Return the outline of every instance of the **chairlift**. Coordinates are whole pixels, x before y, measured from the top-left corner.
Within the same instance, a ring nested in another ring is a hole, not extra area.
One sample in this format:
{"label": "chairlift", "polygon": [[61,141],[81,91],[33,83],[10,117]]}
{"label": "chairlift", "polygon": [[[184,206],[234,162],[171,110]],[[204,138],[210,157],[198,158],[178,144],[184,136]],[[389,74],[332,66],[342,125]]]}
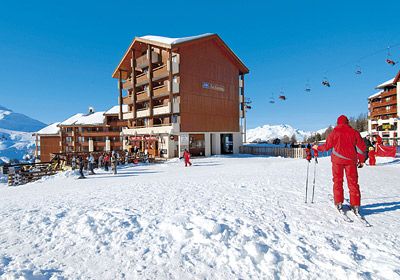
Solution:
{"label": "chairlift", "polygon": [[355,70],[355,74],[357,75],[361,75],[362,74],[361,67],[358,65],[357,65]]}
{"label": "chairlift", "polygon": [[305,91],[309,93],[310,91],[311,93],[311,87],[309,81],[307,81],[307,83],[305,85]]}
{"label": "chairlift", "polygon": [[329,81],[326,76],[325,78],[324,76],[322,83],[323,86],[330,87],[331,86]]}
{"label": "chairlift", "polygon": [[393,66],[397,63],[395,61],[391,59],[390,47],[389,45],[388,49],[386,61],[386,63],[392,66]]}
{"label": "chairlift", "polygon": [[269,103],[274,104],[275,103],[275,99],[274,98],[272,93],[269,101]]}
{"label": "chairlift", "polygon": [[286,100],[286,96],[284,95],[280,95],[279,98],[280,99],[284,101]]}

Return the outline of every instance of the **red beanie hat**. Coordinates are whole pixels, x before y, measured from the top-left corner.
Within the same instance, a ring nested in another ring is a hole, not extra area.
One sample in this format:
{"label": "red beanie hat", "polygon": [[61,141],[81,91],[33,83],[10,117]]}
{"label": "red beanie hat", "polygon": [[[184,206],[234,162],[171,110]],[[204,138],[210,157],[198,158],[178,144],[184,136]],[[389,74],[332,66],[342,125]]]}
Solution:
{"label": "red beanie hat", "polygon": [[338,126],[340,124],[348,124],[349,122],[348,118],[344,115],[342,115],[338,117],[337,122]]}

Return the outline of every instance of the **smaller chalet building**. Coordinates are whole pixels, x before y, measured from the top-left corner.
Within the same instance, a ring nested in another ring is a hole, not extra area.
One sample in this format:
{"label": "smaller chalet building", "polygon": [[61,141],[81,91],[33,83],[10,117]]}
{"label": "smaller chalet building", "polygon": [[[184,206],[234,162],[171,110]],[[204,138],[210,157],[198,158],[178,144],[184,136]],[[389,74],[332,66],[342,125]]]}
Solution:
{"label": "smaller chalet building", "polygon": [[[119,90],[120,118],[127,121],[129,125],[121,131],[125,138],[124,147],[129,150],[136,146],[140,149],[147,149],[151,156],[169,158],[182,156],[184,149],[188,149],[192,155],[203,155],[238,153],[243,140],[243,126],[245,115],[244,77],[249,71],[245,65],[217,34],[208,33],[196,36],[181,38],[171,38],[151,35],[135,38],[130,45],[111,76],[119,80],[118,86]],[[128,105],[127,113],[122,112],[122,105]]]}
{"label": "smaller chalet building", "polygon": [[399,73],[393,78],[381,84],[376,87],[379,91],[368,98],[368,132],[372,135],[379,135],[390,144],[400,144],[400,123],[398,105],[400,102],[400,70]]}
{"label": "smaller chalet building", "polygon": [[[115,106],[106,111],[98,112],[91,111],[86,114],[80,113],[76,114],[61,122],[52,124],[35,133],[36,139],[36,154],[38,159],[43,162],[51,161],[51,153],[97,152],[108,151],[118,151],[122,150],[123,146],[121,133],[123,128],[127,126],[127,121],[122,121],[118,118],[120,106]],[[122,107],[123,112],[127,112],[127,106]]]}
{"label": "smaller chalet building", "polygon": [[40,130],[34,134],[35,138],[36,148],[35,153],[35,157],[42,162],[48,162],[51,160],[50,155],[52,153],[58,153],[60,150],[60,133],[59,122],[56,122]]}

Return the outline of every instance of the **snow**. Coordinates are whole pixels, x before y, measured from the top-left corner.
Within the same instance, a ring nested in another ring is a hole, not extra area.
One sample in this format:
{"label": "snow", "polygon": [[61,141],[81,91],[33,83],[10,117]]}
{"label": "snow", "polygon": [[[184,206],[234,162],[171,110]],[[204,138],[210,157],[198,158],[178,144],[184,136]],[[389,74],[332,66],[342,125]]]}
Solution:
{"label": "snow", "polygon": [[96,125],[103,124],[105,120],[104,115],[105,112],[103,111],[99,112],[97,112],[86,115],[84,115],[77,119],[73,124],[76,125]]}
{"label": "snow", "polygon": [[382,91],[380,91],[368,97],[368,99],[371,99],[378,96],[382,93],[384,92]]}
{"label": "snow", "polygon": [[200,35],[187,37],[177,38],[172,38],[160,36],[148,35],[140,37],[139,38],[156,42],[169,45],[173,45],[189,41],[209,36],[214,35],[213,33],[206,33]]}
{"label": "snow", "polygon": [[362,193],[363,211],[372,227],[366,228],[357,222],[345,223],[333,208],[329,195],[331,191],[331,166],[329,158],[321,158],[317,168],[315,203],[304,204],[304,187],[307,165],[305,160],[246,156],[216,157],[193,159],[193,166],[186,169],[178,159],[163,164],[143,165],[119,169],[117,176],[100,171],[84,180],[76,180],[77,175],[70,171],[33,183],[17,187],[0,186],[0,279],[19,279],[400,279],[400,245],[399,220],[400,210],[399,159],[378,159],[378,166],[359,169]]}
{"label": "snow", "polygon": [[[119,105],[115,105],[117,106],[114,106],[105,112],[104,115],[114,115],[119,114],[119,110],[120,106]],[[122,111],[123,113],[127,113],[128,111],[128,105],[124,104],[122,106]]]}
{"label": "snow", "polygon": [[378,89],[384,88],[390,85],[393,85],[394,81],[395,78],[393,78],[381,84],[376,87]]}
{"label": "snow", "polygon": [[59,122],[55,122],[40,130],[36,132],[36,134],[43,135],[57,135],[60,131],[60,129],[58,125],[60,124]]}
{"label": "snow", "polygon": [[83,116],[85,115],[81,113],[78,113],[65,120],[58,125],[63,126],[73,125],[77,120]]}
{"label": "snow", "polygon": [[5,129],[0,128],[0,157],[2,162],[7,162],[11,159],[16,159],[21,160],[24,155],[33,153],[35,146],[35,139],[31,132],[26,132],[16,131]]}
{"label": "snow", "polygon": [[301,141],[315,133],[323,133],[326,129],[322,129],[315,132],[307,132],[302,130],[296,129],[291,126],[286,124],[276,125],[269,125],[267,124],[262,126],[247,130],[247,134],[246,137],[248,142],[258,142],[272,140],[277,138],[282,139],[285,135],[291,138],[293,134],[295,135],[297,140]]}

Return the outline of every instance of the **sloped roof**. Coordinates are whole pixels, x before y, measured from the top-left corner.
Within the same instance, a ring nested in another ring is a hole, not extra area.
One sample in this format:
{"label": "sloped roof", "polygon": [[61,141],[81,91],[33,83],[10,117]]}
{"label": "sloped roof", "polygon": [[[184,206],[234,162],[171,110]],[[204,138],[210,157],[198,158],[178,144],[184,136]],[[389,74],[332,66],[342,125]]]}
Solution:
{"label": "sloped roof", "polygon": [[102,111],[101,112],[97,112],[82,116],[75,121],[74,125],[99,125],[104,124],[104,119],[105,121],[104,114],[106,112]]}
{"label": "sloped roof", "polygon": [[78,119],[84,115],[85,114],[79,113],[76,114],[65,120],[60,123],[59,126],[64,126],[73,125]]}
{"label": "sloped roof", "polygon": [[245,74],[249,73],[249,70],[239,58],[225,43],[217,34],[210,33],[206,33],[200,35],[187,37],[177,38],[172,38],[152,35],[148,35],[140,37],[136,37],[132,42],[125,53],[122,59],[114,71],[112,75],[113,78],[119,78],[119,70],[130,72],[130,60],[133,54],[131,53],[135,46],[140,47],[137,45],[144,44],[149,44],[157,46],[164,48],[171,49],[185,45],[191,43],[204,40],[215,40],[220,47],[227,52],[229,58],[236,64],[238,68],[241,73]]}
{"label": "sloped roof", "polygon": [[60,122],[56,122],[47,126],[36,132],[36,134],[41,135],[55,135],[59,134],[60,130],[61,129],[57,126],[61,123]]}
{"label": "sloped roof", "polygon": [[[117,115],[119,114],[119,110],[120,106],[118,105],[112,107],[103,114],[105,115]],[[127,113],[128,111],[128,105],[124,104],[122,106],[122,111],[123,113]]]}
{"label": "sloped roof", "polygon": [[380,91],[368,97],[368,99],[370,99],[374,98],[378,96],[382,93],[384,92],[382,91]]}
{"label": "sloped roof", "polygon": [[377,89],[381,89],[391,85],[393,85],[394,81],[395,78],[393,78],[381,84],[376,87]]}

